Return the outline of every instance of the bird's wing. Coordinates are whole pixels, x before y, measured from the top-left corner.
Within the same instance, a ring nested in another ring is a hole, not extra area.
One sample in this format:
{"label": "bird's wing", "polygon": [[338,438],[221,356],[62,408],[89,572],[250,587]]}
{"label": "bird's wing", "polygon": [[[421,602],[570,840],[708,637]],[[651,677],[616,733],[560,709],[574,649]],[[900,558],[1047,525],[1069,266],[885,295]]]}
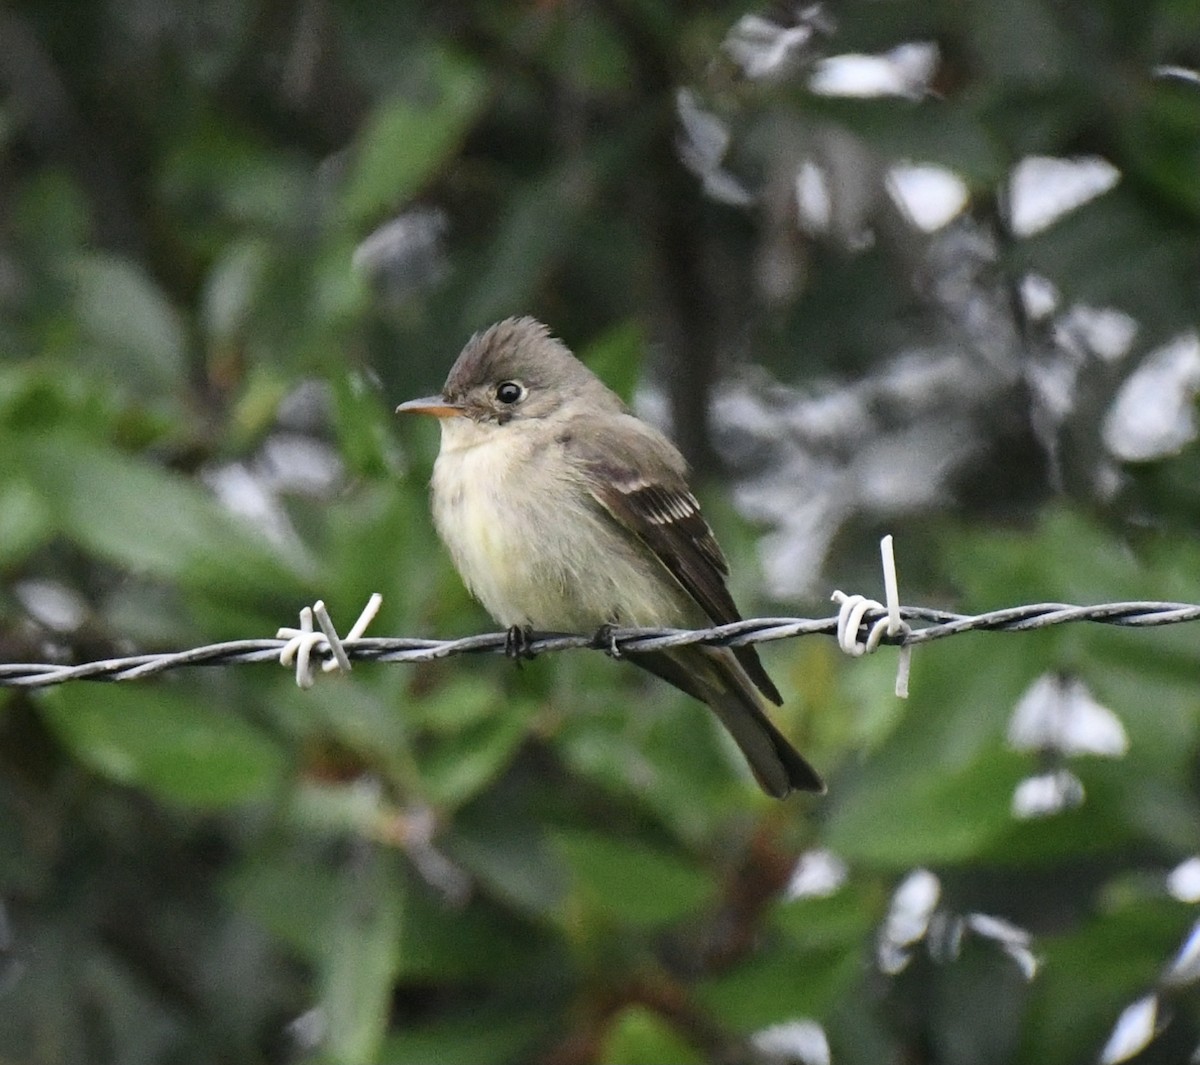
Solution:
{"label": "bird's wing", "polygon": [[[639,538],[652,552],[714,624],[724,624],[742,619],[727,587],[728,564],[685,479],[683,459],[664,436],[630,416],[621,416],[620,432],[614,432],[611,418],[590,420],[559,439],[584,470],[591,495],[612,518]],[[751,646],[733,649],[738,661],[762,693],[778,705],[783,700]]]}

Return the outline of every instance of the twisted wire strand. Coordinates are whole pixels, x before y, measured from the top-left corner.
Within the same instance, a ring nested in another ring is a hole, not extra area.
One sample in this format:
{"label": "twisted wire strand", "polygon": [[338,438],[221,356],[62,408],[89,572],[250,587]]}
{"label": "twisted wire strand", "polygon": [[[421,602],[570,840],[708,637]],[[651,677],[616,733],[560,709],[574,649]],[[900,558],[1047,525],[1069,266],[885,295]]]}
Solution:
{"label": "twisted wire strand", "polygon": [[[1026,632],[1068,623],[1087,622],[1126,627],[1152,627],[1200,620],[1200,605],[1168,602],[1136,601],[1083,606],[1058,603],[1028,604],[969,616],[926,607],[900,607],[901,618],[921,626],[895,637],[883,637],[883,643],[911,646],[974,631]],[[756,618],[698,630],[618,628],[591,635],[537,633],[522,650],[531,655],[575,649],[603,650],[616,656],[659,651],[694,644],[736,647],[812,635],[836,635],[839,618],[835,616],[820,619]],[[233,665],[256,662],[277,662],[288,641],[280,637],[231,641],[175,652],[136,655],[77,664],[0,664],[0,687],[41,688],[77,680],[122,681],[141,679],[184,667]],[[360,638],[342,641],[350,661],[425,662],[459,655],[506,653],[510,645],[508,632],[494,632],[444,640],[416,638]],[[887,613],[874,609],[864,616],[863,629]]]}

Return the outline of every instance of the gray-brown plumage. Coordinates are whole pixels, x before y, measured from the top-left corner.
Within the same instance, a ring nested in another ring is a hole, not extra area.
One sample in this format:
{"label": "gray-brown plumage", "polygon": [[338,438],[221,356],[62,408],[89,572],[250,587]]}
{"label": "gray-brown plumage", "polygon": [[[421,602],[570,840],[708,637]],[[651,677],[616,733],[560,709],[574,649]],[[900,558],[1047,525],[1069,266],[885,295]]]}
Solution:
{"label": "gray-brown plumage", "polygon": [[[666,437],[628,412],[621,400],[536,320],[516,317],[499,323],[471,338],[451,371],[441,395],[403,404],[398,410],[436,415],[441,421],[442,443],[431,483],[435,524],[468,588],[500,624],[553,631],[593,631],[605,625],[693,627],[741,619],[726,585],[728,565],[686,481],[686,462]],[[778,704],[781,698],[752,647],[731,649],[694,647],[629,656],[630,660],[710,706],[739,746],[765,792],[781,798],[792,790],[824,791],[822,780],[768,719],[759,694]]]}

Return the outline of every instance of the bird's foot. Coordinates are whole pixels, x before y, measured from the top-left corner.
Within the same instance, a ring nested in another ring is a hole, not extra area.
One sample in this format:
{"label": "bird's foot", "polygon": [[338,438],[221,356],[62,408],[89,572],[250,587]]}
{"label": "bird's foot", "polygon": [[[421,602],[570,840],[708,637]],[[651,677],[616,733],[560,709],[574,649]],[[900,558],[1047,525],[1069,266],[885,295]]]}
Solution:
{"label": "bird's foot", "polygon": [[604,651],[611,657],[616,659],[624,656],[616,640],[616,633],[618,626],[612,623],[605,623],[598,628],[593,638],[593,646]]}
{"label": "bird's foot", "polygon": [[505,649],[505,655],[514,661],[520,666],[522,660],[533,660],[536,656],[536,652],[532,650],[533,631],[531,626],[514,625],[509,627],[506,634]]}

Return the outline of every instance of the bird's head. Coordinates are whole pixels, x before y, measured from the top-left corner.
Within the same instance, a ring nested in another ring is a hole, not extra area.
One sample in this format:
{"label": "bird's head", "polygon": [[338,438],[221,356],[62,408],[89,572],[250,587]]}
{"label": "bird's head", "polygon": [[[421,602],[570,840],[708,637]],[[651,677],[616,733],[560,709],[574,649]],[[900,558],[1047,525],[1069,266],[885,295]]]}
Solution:
{"label": "bird's head", "polygon": [[582,400],[592,409],[622,410],[622,402],[543,325],[531,317],[508,318],[473,336],[458,357],[439,395],[408,401],[397,407],[397,413],[420,413],[444,419],[466,418],[480,425],[504,426],[512,422],[551,417],[571,409]]}

